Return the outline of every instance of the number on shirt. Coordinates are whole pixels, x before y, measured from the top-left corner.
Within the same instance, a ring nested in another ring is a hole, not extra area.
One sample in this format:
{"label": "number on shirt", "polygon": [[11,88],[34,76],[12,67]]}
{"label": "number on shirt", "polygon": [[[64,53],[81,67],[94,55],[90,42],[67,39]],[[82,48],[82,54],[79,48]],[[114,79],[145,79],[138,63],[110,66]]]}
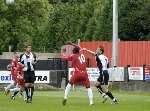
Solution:
{"label": "number on shirt", "polygon": [[85,62],[85,58],[83,54],[82,54],[77,58],[79,59],[81,64]]}

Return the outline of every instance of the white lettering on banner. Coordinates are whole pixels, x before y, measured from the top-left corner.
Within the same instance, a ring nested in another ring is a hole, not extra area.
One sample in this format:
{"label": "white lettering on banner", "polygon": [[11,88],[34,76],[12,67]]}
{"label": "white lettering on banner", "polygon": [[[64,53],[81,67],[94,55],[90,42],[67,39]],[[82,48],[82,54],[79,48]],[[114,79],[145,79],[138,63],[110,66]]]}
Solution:
{"label": "white lettering on banner", "polygon": [[[111,68],[109,70],[110,81],[124,81],[124,68],[122,67],[117,67],[115,70]],[[88,76],[90,81],[97,81],[97,77],[98,78],[100,74],[99,73],[99,69],[97,68],[87,68],[87,70]],[[68,77],[70,81],[70,79],[73,73],[74,69],[73,68],[69,68],[68,74],[69,72],[68,76],[70,77]]]}
{"label": "white lettering on banner", "polygon": [[143,67],[129,67],[128,70],[129,76],[129,80],[143,80]]}
{"label": "white lettering on banner", "polygon": [[[49,71],[35,71],[36,80],[35,83],[49,83]],[[11,73],[10,71],[0,71],[0,83],[9,83],[13,82],[12,78]]]}

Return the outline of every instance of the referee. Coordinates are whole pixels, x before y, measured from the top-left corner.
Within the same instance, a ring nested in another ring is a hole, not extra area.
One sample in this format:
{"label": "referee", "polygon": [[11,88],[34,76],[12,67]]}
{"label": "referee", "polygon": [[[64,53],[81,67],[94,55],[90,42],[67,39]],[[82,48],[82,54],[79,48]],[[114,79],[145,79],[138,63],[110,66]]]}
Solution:
{"label": "referee", "polygon": [[36,78],[35,77],[35,71],[34,73],[35,67],[36,62],[37,64],[36,56],[35,54],[31,52],[31,45],[26,45],[25,47],[25,51],[24,53],[20,55],[20,61],[24,66],[24,70],[23,68],[24,73],[25,85],[25,90],[27,98],[27,101],[25,102],[30,103],[32,102],[32,98],[34,90],[34,82]]}

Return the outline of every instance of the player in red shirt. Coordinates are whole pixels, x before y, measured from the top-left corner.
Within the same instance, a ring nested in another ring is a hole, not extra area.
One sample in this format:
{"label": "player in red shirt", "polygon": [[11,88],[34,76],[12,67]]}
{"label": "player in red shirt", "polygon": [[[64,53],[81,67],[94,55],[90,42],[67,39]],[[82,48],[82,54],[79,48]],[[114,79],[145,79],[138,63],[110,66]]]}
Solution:
{"label": "player in red shirt", "polygon": [[24,92],[24,87],[25,83],[23,71],[24,65],[19,62],[18,61],[17,68],[17,82],[20,88],[21,93],[23,90]]}
{"label": "player in red shirt", "polygon": [[4,87],[5,89],[5,94],[7,95],[10,88],[16,85],[17,81],[17,64],[19,60],[19,57],[17,52],[14,52],[14,56],[11,62],[11,65],[10,63],[11,68],[10,68],[13,82],[11,83],[6,87]]}
{"label": "player in red shirt", "polygon": [[16,54],[15,58],[12,59],[11,66],[12,66],[11,69],[12,79],[16,84],[17,78],[17,66],[18,60],[18,56]]}
{"label": "player in red shirt", "polygon": [[66,105],[68,95],[71,89],[71,86],[74,84],[76,84],[80,82],[87,88],[88,94],[90,105],[94,104],[93,103],[93,96],[92,89],[90,87],[90,83],[88,77],[88,75],[86,69],[86,63],[84,54],[82,52],[80,47],[74,44],[70,43],[70,44],[75,46],[73,50],[73,54],[72,54],[68,56],[62,55],[62,58],[63,60],[72,61],[72,66],[74,69],[73,75],[72,76],[69,82],[66,87],[64,96],[63,105]]}
{"label": "player in red shirt", "polygon": [[16,80],[17,84],[15,88],[11,89],[8,90],[11,92],[13,92],[13,96],[12,94],[11,99],[13,99],[14,100],[17,93],[20,91],[21,95],[24,90],[25,82],[23,75],[24,77],[23,73],[23,69],[24,65],[19,62],[17,64],[17,73]]}

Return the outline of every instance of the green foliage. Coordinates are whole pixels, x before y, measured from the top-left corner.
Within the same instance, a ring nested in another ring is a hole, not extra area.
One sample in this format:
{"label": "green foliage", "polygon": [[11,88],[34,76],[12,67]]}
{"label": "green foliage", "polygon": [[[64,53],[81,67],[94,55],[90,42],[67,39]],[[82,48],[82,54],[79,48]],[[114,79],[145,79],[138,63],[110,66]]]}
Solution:
{"label": "green foliage", "polygon": [[120,37],[122,40],[150,40],[150,10],[149,12],[150,8],[150,1],[148,0],[129,0],[133,2],[125,2],[127,3],[121,6],[123,7],[120,7],[120,15],[119,19]]}
{"label": "green foliage", "polygon": [[[70,40],[74,42],[80,39],[86,41],[99,40],[103,40],[112,41],[112,0],[15,0],[16,2],[11,5],[6,5],[4,0],[0,0],[0,5],[0,51],[8,51],[8,46],[12,45],[14,51],[16,49],[21,50],[23,49],[23,45],[25,42],[29,42],[32,44],[35,51],[40,51],[51,52],[60,50],[60,48],[66,41]],[[118,6],[119,16],[119,38],[122,40],[150,40],[150,0],[118,0],[119,8]]]}
{"label": "green foliage", "polygon": [[0,42],[1,50],[8,51],[8,45],[12,45],[12,51],[18,49],[18,50],[22,50],[25,42],[29,42],[33,44],[33,46],[36,50],[40,47],[36,47],[39,46],[35,44],[42,42],[42,39],[43,41],[45,35],[43,35],[43,37],[37,40],[39,37],[46,29],[47,23],[48,25],[49,14],[52,9],[52,7],[48,2],[47,0],[15,0],[15,3],[13,4],[8,5],[3,2],[5,1],[1,1],[0,4],[0,16],[1,14],[0,23]]}

